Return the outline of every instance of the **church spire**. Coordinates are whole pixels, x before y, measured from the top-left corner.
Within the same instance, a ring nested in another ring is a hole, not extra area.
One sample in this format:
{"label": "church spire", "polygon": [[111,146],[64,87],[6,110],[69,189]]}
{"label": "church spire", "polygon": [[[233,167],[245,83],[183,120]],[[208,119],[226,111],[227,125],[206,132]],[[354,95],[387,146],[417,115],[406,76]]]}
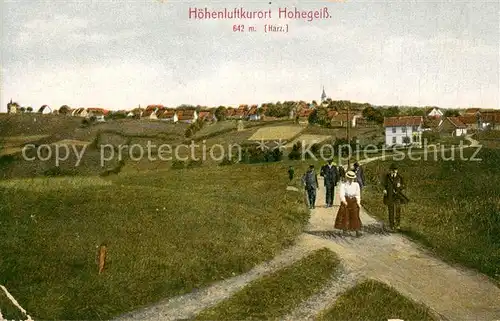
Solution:
{"label": "church spire", "polygon": [[321,102],[325,101],[326,97],[326,95],[325,90],[323,85],[323,89],[321,97]]}

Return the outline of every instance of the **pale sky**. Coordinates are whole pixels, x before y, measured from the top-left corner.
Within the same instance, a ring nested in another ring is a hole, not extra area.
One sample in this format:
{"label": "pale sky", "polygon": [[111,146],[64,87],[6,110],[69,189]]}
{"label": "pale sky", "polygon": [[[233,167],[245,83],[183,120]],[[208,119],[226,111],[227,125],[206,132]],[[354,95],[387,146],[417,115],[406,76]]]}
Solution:
{"label": "pale sky", "polygon": [[[328,96],[335,100],[347,100],[378,105],[398,105],[499,108],[499,26],[500,6],[498,1],[401,1],[298,1],[198,1],[194,2],[167,0],[162,3],[156,0],[38,1],[1,1],[2,38],[1,51],[2,82],[0,111],[4,112],[10,98],[24,106],[33,106],[35,110],[45,103],[55,109],[65,104],[75,107],[101,107],[111,109],[131,109],[139,105],[160,104],[173,107],[183,104],[216,106],[223,105],[255,104],[288,100],[319,100],[323,85]],[[272,10],[272,20],[188,20],[189,7],[216,9]],[[327,7],[332,17],[325,20],[307,21],[277,19],[278,8],[287,7],[293,10],[294,6],[302,10],[318,10]],[[288,24],[289,33],[263,33],[266,24]],[[235,24],[245,24],[245,32],[232,32]],[[249,26],[254,26],[257,31],[248,33]]]}

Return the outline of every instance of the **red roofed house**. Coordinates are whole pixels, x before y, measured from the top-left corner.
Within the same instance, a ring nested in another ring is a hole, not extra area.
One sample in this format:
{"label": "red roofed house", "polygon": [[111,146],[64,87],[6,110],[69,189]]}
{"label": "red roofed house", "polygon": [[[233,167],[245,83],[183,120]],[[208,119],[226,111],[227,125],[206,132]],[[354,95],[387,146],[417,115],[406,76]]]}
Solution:
{"label": "red roofed house", "polygon": [[438,130],[442,135],[461,136],[463,136],[467,134],[467,126],[458,118],[460,117],[447,117],[443,119],[443,120],[439,125]]}
{"label": "red roofed house", "polygon": [[166,109],[159,114],[158,119],[165,121],[173,121],[175,124],[178,120],[178,118],[176,110],[172,109]]}
{"label": "red roofed house", "polygon": [[309,120],[309,116],[312,114],[315,109],[304,108],[300,110],[298,114],[299,120],[299,124],[308,124]]}
{"label": "red roofed house", "polygon": [[196,110],[179,110],[177,113],[178,121],[181,122],[191,123],[195,122],[198,118],[198,114],[197,114]]}
{"label": "red roofed house", "polygon": [[422,142],[422,137],[423,117],[419,116],[402,116],[398,117],[384,117],[385,138],[385,142],[386,146],[403,145],[408,145],[415,144],[421,146]]}
{"label": "red roofed house", "polygon": [[488,126],[492,129],[496,130],[500,130],[500,110],[486,110],[481,112],[481,122],[482,120],[484,126]]}
{"label": "red roofed house", "polygon": [[233,116],[233,117],[237,119],[241,119],[247,116],[248,105],[240,105],[236,111],[235,112]]}
{"label": "red roofed house", "polygon": [[198,113],[198,119],[205,121],[217,121],[217,119],[213,111],[203,110]]}

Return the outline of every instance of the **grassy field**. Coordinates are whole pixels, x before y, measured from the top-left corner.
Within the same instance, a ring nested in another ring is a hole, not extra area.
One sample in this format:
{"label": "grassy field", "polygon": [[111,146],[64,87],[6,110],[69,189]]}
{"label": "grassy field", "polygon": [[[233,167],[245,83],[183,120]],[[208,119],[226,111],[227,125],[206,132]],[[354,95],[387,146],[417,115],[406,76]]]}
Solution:
{"label": "grassy field", "polygon": [[[412,201],[403,208],[402,227],[404,233],[425,245],[445,259],[474,268],[500,281],[500,210],[498,177],[500,177],[500,150],[482,148],[475,157],[483,160],[479,161],[471,160],[477,150],[472,148],[464,151],[464,157],[470,160],[443,160],[440,156],[436,162],[429,154],[428,160],[414,161],[408,159],[399,161],[400,172],[406,180],[407,187],[406,194]],[[366,165],[365,174],[369,184],[363,191],[363,203],[369,212],[387,221],[387,209],[382,203],[382,189],[380,185],[381,177],[389,167],[391,161],[370,163]],[[447,158],[452,154],[446,153]]]}
{"label": "grassy field", "polygon": [[347,320],[354,321],[363,321],[367,320],[374,321],[386,321],[389,319],[395,319],[421,321],[425,320],[432,321],[436,320],[427,308],[412,301],[401,295],[394,289],[378,281],[369,280],[357,285],[340,296],[332,307],[325,311],[319,316],[318,321],[343,321]]}
{"label": "grassy field", "polygon": [[[203,168],[197,169],[115,176],[107,181],[96,177],[94,186],[91,178],[39,179],[35,180],[5,181],[0,187],[0,254],[0,284],[4,284],[29,314],[41,319],[106,319],[167,297],[189,292],[215,281],[247,271],[256,264],[271,258],[285,247],[291,245],[309,217],[300,193],[285,190],[287,178],[281,164],[266,165],[215,167],[210,170]],[[98,275],[96,262],[97,246],[103,243],[108,245],[108,259],[105,274]]]}
{"label": "grassy field", "polygon": [[340,261],[335,254],[327,249],[321,249],[306,257],[298,262],[271,275],[265,276],[253,282],[231,297],[214,307],[201,312],[195,320],[271,320],[282,317],[294,309],[299,304],[317,291],[332,278]]}
{"label": "grassy field", "polygon": [[0,320],[25,320],[26,318],[23,314],[9,299],[5,293],[1,288],[0,290]]}

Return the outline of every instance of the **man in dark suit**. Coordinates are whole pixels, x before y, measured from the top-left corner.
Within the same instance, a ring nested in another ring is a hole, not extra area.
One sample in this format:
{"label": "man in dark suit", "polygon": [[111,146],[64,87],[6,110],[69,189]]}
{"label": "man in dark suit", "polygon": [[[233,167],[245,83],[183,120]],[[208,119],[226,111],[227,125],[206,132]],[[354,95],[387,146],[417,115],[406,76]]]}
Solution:
{"label": "man in dark suit", "polygon": [[320,175],[324,178],[324,184],[326,191],[326,207],[333,207],[334,193],[335,187],[339,179],[339,176],[337,171],[337,167],[332,164],[332,159],[328,160],[328,164],[324,165],[321,169]]}
{"label": "man in dark suit", "polygon": [[383,203],[388,207],[389,223],[390,230],[392,231],[395,229],[399,231],[400,229],[401,207],[402,204],[406,204],[408,200],[404,194],[402,194],[402,190],[405,188],[402,176],[398,172],[398,168],[396,164],[392,164],[389,173],[386,174],[383,180],[384,194]]}
{"label": "man in dark suit", "polygon": [[353,171],[355,172],[356,176],[356,180],[358,183],[361,190],[365,185],[365,180],[363,168],[359,165],[359,162],[355,162],[353,166]]}

